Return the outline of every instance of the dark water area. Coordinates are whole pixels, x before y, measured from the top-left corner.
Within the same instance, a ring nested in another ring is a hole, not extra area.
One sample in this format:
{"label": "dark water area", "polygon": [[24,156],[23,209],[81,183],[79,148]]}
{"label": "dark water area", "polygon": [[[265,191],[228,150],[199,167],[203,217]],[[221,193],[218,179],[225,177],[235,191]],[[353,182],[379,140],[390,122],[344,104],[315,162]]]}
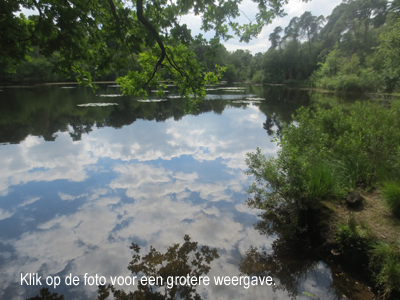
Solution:
{"label": "dark water area", "polygon": [[[62,86],[3,89],[0,93],[0,299],[25,299],[35,296],[41,287],[21,285],[21,274],[36,273],[43,277],[58,276],[63,279],[70,274],[83,278],[84,274],[104,276],[126,276],[130,274],[127,267],[132,258],[131,243],[137,243],[146,254],[152,245],[162,253],[174,243],[182,243],[184,235],[188,234],[200,246],[204,245],[217,249],[220,257],[212,262],[208,277],[251,275],[272,277],[275,286],[214,285],[200,286],[196,289],[203,299],[344,299],[336,279],[337,274],[320,258],[285,241],[278,234],[267,234],[259,211],[250,209],[243,204],[247,198],[245,191],[253,180],[244,174],[246,153],[254,151],[259,146],[265,155],[275,155],[278,150],[277,143],[270,141],[271,135],[281,129],[283,122],[291,122],[291,116],[298,107],[310,104],[309,92],[278,87],[244,86],[209,88],[207,99],[200,105],[198,113],[184,115],[184,100],[175,96],[173,86],[162,100],[152,96],[146,101],[139,101],[127,96],[122,96],[118,86],[104,85],[94,94],[90,89],[72,86]],[[65,299],[96,299],[97,286],[82,285],[67,286],[63,283],[50,291],[65,295]],[[117,286],[128,291],[135,287]]]}

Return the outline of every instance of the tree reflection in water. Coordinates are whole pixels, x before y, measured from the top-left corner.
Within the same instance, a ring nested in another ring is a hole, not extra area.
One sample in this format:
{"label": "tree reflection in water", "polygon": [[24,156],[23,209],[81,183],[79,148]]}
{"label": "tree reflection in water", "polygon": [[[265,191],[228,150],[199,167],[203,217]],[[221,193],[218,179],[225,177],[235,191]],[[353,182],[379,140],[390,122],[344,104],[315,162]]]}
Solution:
{"label": "tree reflection in water", "polygon": [[[266,130],[268,135],[272,137],[274,137],[276,134],[276,137],[281,137],[281,132],[283,128],[283,124],[284,122],[280,120],[278,116],[274,113],[270,115],[266,115],[266,120],[263,124],[263,128]],[[276,133],[273,129],[274,126],[278,127],[277,128]]]}
{"label": "tree reflection in water", "polygon": [[64,295],[58,295],[58,293],[52,293],[47,289],[49,288],[42,288],[40,291],[40,293],[34,297],[27,299],[28,300],[64,300]]}
{"label": "tree reflection in water", "polygon": [[[272,286],[274,291],[281,290],[286,292],[291,299],[296,299],[299,295],[310,297],[313,299],[320,299],[319,297],[307,291],[302,285],[307,278],[312,277],[318,280],[330,280],[330,274],[322,274],[318,268],[319,262],[311,248],[311,244],[307,237],[301,237],[297,232],[289,229],[293,226],[288,226],[289,218],[284,218],[280,215],[270,211],[261,215],[262,219],[253,226],[263,235],[271,236],[276,234],[276,238],[272,244],[272,250],[259,249],[251,245],[245,255],[241,260],[239,264],[239,269],[241,273],[249,276],[271,276],[276,284]],[[337,292],[329,299],[342,299],[341,295]]]}
{"label": "tree reflection in water", "polygon": [[[97,300],[106,300],[111,294],[115,300],[157,300],[172,299],[195,300],[202,300],[201,296],[197,293],[195,285],[175,285],[171,288],[167,288],[167,279],[169,276],[176,277],[185,277],[189,276],[198,278],[208,273],[210,269],[210,264],[214,259],[220,257],[216,249],[212,249],[207,246],[198,247],[198,242],[191,242],[189,235],[184,235],[184,244],[174,244],[168,248],[164,254],[160,252],[151,246],[148,254],[144,255],[140,255],[140,247],[133,242],[130,248],[134,251],[132,259],[127,268],[135,275],[148,277],[153,276],[154,278],[161,277],[162,279],[154,285],[137,285],[137,290],[133,292],[127,292],[123,290],[116,289],[113,285],[99,286]],[[26,300],[64,300],[64,295],[52,294],[46,288],[42,288],[39,295]]]}

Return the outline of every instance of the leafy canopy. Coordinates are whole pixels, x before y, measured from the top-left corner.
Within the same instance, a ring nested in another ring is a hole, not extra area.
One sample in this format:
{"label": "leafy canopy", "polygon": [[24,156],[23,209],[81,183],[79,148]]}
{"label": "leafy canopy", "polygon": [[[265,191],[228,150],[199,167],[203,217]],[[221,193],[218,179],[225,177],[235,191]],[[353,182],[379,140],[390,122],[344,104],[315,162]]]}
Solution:
{"label": "leafy canopy", "polygon": [[[126,77],[119,79],[125,93],[146,96],[145,88],[150,85],[160,89],[160,96],[163,88],[159,83],[161,79],[170,79],[180,86],[180,95],[197,100],[204,96],[204,84],[215,83],[225,69],[219,67],[216,74],[202,73],[191,52],[185,46],[191,39],[190,30],[179,24],[179,17],[191,13],[202,16],[202,30],[207,31],[213,30],[215,34],[212,43],[219,43],[220,39],[226,40],[232,37],[231,32],[239,36],[241,41],[248,41],[259,34],[263,26],[269,23],[276,16],[284,16],[282,6],[288,0],[251,0],[258,5],[258,10],[253,20],[246,24],[240,24],[237,20],[241,14],[239,6],[243,0],[196,1],[192,0],[179,0],[175,1],[159,0],[150,1],[142,0],[18,0],[1,2],[0,7],[0,52],[0,64],[11,71],[20,62],[26,59],[33,46],[39,46],[43,54],[48,56],[57,51],[61,55],[57,68],[65,74],[74,74],[80,83],[93,87],[92,78],[94,74],[101,75],[118,66],[112,64],[127,65],[127,60],[134,55],[140,55],[141,71],[131,71]],[[38,10],[38,14],[28,18],[18,13],[21,8]]]}

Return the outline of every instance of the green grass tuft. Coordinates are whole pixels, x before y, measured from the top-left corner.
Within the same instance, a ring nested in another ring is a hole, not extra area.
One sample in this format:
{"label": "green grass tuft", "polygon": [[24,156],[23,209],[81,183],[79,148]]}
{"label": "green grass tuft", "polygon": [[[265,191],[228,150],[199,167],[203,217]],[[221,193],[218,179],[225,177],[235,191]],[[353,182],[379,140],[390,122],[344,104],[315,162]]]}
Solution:
{"label": "green grass tuft", "polygon": [[398,183],[392,182],[386,182],[383,187],[382,192],[383,197],[386,203],[395,215],[399,217],[400,215],[400,186]]}
{"label": "green grass tuft", "polygon": [[344,180],[343,172],[342,168],[340,168],[332,163],[324,162],[320,162],[313,166],[308,187],[308,197],[318,199],[323,199],[332,196],[338,198],[345,196],[343,184]]}
{"label": "green grass tuft", "polygon": [[370,267],[375,273],[376,280],[378,285],[382,290],[380,292],[383,297],[389,296],[394,291],[400,291],[400,254],[399,247],[397,243],[392,244],[388,244],[383,242],[378,242],[373,244],[370,253]]}
{"label": "green grass tuft", "polygon": [[320,199],[325,197],[332,193],[334,185],[334,179],[332,170],[326,165],[322,164],[317,164],[314,168],[311,174],[309,189],[309,197],[314,198]]}

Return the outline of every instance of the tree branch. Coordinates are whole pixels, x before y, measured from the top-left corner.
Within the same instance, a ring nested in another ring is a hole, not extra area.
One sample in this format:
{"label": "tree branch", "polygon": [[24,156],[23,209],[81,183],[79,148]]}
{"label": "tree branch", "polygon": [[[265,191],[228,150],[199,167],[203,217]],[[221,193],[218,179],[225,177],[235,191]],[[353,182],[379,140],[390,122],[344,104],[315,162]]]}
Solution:
{"label": "tree branch", "polygon": [[30,37],[29,37],[25,39],[18,39],[19,41],[24,42],[29,40],[33,38],[37,29],[38,25],[41,23],[43,16],[43,14],[37,2],[35,1],[37,0],[33,0],[33,2],[36,8],[39,12],[39,18],[38,22],[35,27]]}
{"label": "tree branch", "polygon": [[156,40],[161,50],[161,56],[158,61],[154,69],[154,71],[151,77],[144,85],[145,86],[154,78],[155,74],[160,66],[161,66],[166,56],[166,52],[165,47],[158,33],[152,25],[148,21],[143,15],[143,0],[137,0],[136,7],[138,20],[150,31]]}
{"label": "tree branch", "polygon": [[113,2],[113,0],[108,0],[109,6],[110,4],[111,11],[116,21],[117,25],[117,31],[119,36],[121,35],[121,31],[120,20],[116,12],[115,6]]}

